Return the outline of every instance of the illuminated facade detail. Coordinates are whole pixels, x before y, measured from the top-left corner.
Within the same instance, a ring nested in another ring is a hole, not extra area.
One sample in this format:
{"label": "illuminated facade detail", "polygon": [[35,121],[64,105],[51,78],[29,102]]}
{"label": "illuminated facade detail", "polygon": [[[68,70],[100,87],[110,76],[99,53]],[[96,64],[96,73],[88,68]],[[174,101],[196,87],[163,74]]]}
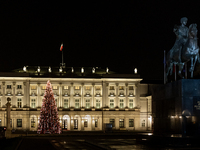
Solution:
{"label": "illuminated facade detail", "polygon": [[[12,129],[27,130],[37,131],[39,114],[42,105],[42,101],[46,86],[47,79],[51,81],[60,120],[63,130],[85,130],[87,131],[104,130],[104,123],[111,123],[114,130],[120,130],[121,127],[124,130],[133,130],[137,131],[146,130],[151,130],[151,114],[152,116],[151,96],[142,96],[148,93],[148,84],[140,84],[141,79],[137,78],[55,78],[9,77],[0,77],[0,122],[2,126],[6,125],[5,117],[6,107],[5,105],[7,97],[11,97],[11,109]],[[17,94],[21,93],[21,95]]]}

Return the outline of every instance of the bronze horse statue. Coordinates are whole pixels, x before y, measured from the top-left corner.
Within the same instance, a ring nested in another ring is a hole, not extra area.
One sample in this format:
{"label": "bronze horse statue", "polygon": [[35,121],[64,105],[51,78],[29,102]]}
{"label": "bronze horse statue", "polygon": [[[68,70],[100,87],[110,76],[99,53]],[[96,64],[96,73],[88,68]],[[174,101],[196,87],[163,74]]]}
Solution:
{"label": "bronze horse statue", "polygon": [[167,63],[166,75],[166,79],[170,71],[170,75],[172,75],[173,65],[174,64],[179,66],[179,70],[178,73],[181,78],[184,78],[181,73],[183,69],[184,65],[184,63],[186,63],[191,60],[191,65],[189,70],[191,73],[191,78],[193,78],[193,74],[194,68],[195,65],[197,60],[199,61],[199,48],[197,42],[197,32],[198,32],[197,28],[197,24],[191,24],[189,27],[188,34],[188,38],[184,46],[182,47],[181,52],[181,61],[180,63],[179,56],[179,49],[171,49],[167,54],[166,65]]}

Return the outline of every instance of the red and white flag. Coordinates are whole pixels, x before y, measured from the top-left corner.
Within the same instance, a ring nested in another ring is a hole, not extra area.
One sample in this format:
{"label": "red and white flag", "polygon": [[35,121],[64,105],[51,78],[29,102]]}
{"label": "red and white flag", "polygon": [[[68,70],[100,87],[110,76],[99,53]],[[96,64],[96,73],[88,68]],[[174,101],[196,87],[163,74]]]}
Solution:
{"label": "red and white flag", "polygon": [[62,51],[63,47],[63,42],[60,47],[60,51]]}

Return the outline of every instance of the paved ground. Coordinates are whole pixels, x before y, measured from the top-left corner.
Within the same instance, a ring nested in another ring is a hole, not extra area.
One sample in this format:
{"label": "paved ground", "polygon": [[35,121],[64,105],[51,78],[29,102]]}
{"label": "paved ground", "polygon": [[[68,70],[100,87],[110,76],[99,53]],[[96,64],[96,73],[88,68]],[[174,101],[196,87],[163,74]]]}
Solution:
{"label": "paved ground", "polygon": [[133,133],[129,132],[111,133],[105,133],[99,132],[95,134],[95,132],[69,132],[68,134],[54,135],[40,135],[36,134],[35,136],[26,136],[13,139],[0,140],[0,150],[6,149],[13,150],[11,149],[20,150],[47,150],[45,149],[52,150],[62,150],[66,149],[73,150],[98,150],[102,149],[102,150],[106,149],[119,150],[141,150],[145,149],[154,150],[158,149],[159,150],[188,149],[200,149],[200,137],[187,137],[183,138],[179,136],[168,137],[170,136],[165,137],[161,135],[157,136],[150,133]]}

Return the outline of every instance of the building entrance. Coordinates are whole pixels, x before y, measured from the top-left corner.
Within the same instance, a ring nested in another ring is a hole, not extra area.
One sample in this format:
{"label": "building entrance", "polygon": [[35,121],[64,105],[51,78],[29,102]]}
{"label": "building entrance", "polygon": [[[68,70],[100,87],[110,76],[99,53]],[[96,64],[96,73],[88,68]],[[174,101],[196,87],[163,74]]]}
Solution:
{"label": "building entrance", "polygon": [[63,119],[63,129],[67,130],[67,119]]}
{"label": "building entrance", "polygon": [[78,129],[78,119],[74,119],[74,129]]}

